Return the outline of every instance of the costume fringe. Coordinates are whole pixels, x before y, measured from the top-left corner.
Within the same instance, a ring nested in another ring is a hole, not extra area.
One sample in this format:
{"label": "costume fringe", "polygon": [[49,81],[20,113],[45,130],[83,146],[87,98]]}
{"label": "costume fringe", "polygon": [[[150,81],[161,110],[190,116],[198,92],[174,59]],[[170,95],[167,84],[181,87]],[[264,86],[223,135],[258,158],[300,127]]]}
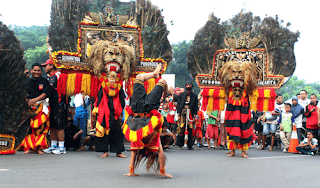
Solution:
{"label": "costume fringe", "polygon": [[152,78],[147,81],[144,82],[144,84],[145,90],[147,94],[151,92],[160,79],[160,76],[158,79]]}
{"label": "costume fringe", "polygon": [[242,144],[235,142],[234,141],[229,139],[229,136],[227,136],[228,145],[228,149],[232,150],[239,149],[241,151],[247,151],[249,148],[249,143],[243,144]]}
{"label": "costume fringe", "polygon": [[62,73],[61,73],[59,78],[58,80],[57,87],[57,91],[59,95],[59,96],[66,95],[66,85],[68,78],[68,74]]}
{"label": "costume fringe", "polygon": [[75,74],[75,87],[74,94],[82,93],[81,92],[82,78],[82,74]]}
{"label": "costume fringe", "polygon": [[[260,89],[253,90],[252,94],[250,96],[251,109],[255,111],[257,110],[260,111],[273,111],[275,107],[274,105],[275,101],[276,93],[274,89],[272,88],[258,88]],[[202,103],[201,110],[206,111],[219,110],[223,111],[225,106],[226,100],[226,94],[224,90],[225,89],[219,88],[214,89],[204,88],[201,93],[202,97]],[[241,101],[234,101],[234,105],[240,105]],[[233,95],[230,92],[229,93],[229,95]]]}
{"label": "costume fringe", "polygon": [[75,90],[75,85],[76,75],[75,73],[73,74],[68,74],[68,78],[66,86],[66,95],[69,96],[73,95]]}
{"label": "costume fringe", "polygon": [[[147,170],[148,171],[151,169],[153,169],[155,172],[160,171],[159,154],[158,152],[153,152],[149,151],[145,148],[143,149],[138,151],[135,157],[134,162],[134,168],[136,168],[140,165],[141,161],[146,162],[145,167]],[[166,158],[164,154],[165,160],[166,162]]]}
{"label": "costume fringe", "polygon": [[206,88],[202,90],[201,94],[203,98],[202,101],[202,105],[201,109],[204,111],[208,111],[217,110],[223,111],[225,107],[226,99],[226,94],[224,90],[224,89],[221,88],[211,89]]}
{"label": "costume fringe", "polygon": [[[57,89],[59,96],[66,95],[68,96],[77,94],[82,92],[86,95],[96,98],[98,94],[99,89],[102,84],[105,84],[103,87],[106,86],[106,82],[101,84],[99,80],[96,76],[89,74],[84,71],[69,70],[67,71],[65,70],[61,72],[60,77],[58,80]],[[155,86],[161,78],[161,76],[157,79],[151,79],[145,82],[145,88],[147,93],[150,93]],[[126,83],[125,90],[129,97],[131,97],[133,92],[133,87],[135,78],[134,77],[130,77]],[[121,83],[118,86],[117,90],[121,88],[122,86],[122,81],[120,80]],[[120,76],[118,76],[119,80]],[[106,81],[107,77],[105,77]],[[117,92],[113,94],[115,95]]]}
{"label": "costume fringe", "polygon": [[90,97],[91,91],[91,75],[89,74],[83,74],[82,77],[81,92],[85,93],[83,94],[85,95],[89,95]]}
{"label": "costume fringe", "polygon": [[98,95],[99,90],[100,86],[100,84],[99,79],[95,76],[92,75],[91,80],[91,97],[92,97],[96,98]]}
{"label": "costume fringe", "polygon": [[273,111],[275,107],[275,98],[277,94],[273,88],[269,88],[271,89],[258,89],[258,90],[253,92],[254,96],[249,100],[254,103],[255,103],[253,99],[257,98],[256,106],[253,106],[252,110],[265,111]]}

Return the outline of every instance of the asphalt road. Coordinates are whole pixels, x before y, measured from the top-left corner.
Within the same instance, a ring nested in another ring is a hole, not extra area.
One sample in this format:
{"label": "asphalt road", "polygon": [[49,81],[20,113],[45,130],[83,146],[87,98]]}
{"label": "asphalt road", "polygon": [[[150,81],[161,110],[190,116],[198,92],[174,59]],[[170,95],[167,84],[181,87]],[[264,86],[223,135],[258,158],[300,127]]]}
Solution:
{"label": "asphalt road", "polygon": [[13,155],[0,155],[0,187],[99,187],[199,187],[319,187],[320,181],[320,155],[312,156],[308,156],[296,154],[284,153],[279,149],[272,151],[265,150],[261,151],[254,148],[248,150],[250,159],[241,158],[238,150],[235,157],[226,157],[226,150],[216,150],[204,148],[203,150],[180,150],[173,148],[166,152],[167,162],[166,171],[172,175],[174,179],[168,179],[155,175],[154,171],[147,172],[142,165],[135,172],[141,176],[133,177],[128,177],[123,175],[128,172],[130,156],[130,151],[123,152],[128,157],[124,159],[116,157],[115,154],[111,154],[106,158],[101,158],[99,153],[91,151],[68,151],[67,154],[61,155],[47,154],[43,155],[33,154],[24,154],[20,151]]}

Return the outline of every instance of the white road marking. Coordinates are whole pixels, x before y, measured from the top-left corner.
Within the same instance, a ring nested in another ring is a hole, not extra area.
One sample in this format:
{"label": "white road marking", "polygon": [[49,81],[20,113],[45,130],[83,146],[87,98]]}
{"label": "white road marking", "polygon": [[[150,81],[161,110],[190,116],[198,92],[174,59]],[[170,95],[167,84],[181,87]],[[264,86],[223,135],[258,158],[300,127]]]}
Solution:
{"label": "white road marking", "polygon": [[2,171],[8,171],[10,169],[0,169],[0,173]]}
{"label": "white road marking", "polygon": [[256,157],[250,158],[249,156],[249,159],[271,159],[284,158],[288,158],[303,157],[307,157],[310,155],[297,155],[295,156],[279,156],[265,157]]}

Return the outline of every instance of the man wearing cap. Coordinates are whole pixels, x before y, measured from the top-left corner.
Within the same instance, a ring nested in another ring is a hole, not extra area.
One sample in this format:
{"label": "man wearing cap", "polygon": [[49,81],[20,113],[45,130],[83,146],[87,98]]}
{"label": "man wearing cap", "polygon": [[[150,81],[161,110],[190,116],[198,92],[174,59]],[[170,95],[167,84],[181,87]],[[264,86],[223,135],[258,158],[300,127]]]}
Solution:
{"label": "man wearing cap", "polygon": [[[181,149],[182,145],[183,147],[187,147],[188,145],[188,149],[193,149],[193,138],[192,134],[193,128],[193,124],[194,120],[192,119],[197,115],[198,107],[198,98],[196,94],[192,92],[193,85],[191,82],[187,82],[186,85],[186,91],[180,94],[177,106],[177,110],[179,125],[178,129],[179,129],[178,133],[177,144]],[[188,143],[184,144],[184,139],[188,138],[187,142]],[[187,130],[185,130],[186,125],[186,121],[188,123],[187,128]],[[189,136],[185,136],[186,133]]]}
{"label": "man wearing cap", "polygon": [[48,75],[48,80],[52,88],[52,92],[49,97],[49,101],[51,109],[50,118],[50,134],[51,146],[43,151],[46,153],[61,154],[65,154],[66,150],[64,146],[64,142],[65,136],[64,130],[67,126],[67,116],[66,101],[65,97],[62,97],[60,102],[57,90],[57,82],[59,78],[60,73],[57,70],[51,59],[48,59],[45,63],[41,64],[45,69],[45,70]]}

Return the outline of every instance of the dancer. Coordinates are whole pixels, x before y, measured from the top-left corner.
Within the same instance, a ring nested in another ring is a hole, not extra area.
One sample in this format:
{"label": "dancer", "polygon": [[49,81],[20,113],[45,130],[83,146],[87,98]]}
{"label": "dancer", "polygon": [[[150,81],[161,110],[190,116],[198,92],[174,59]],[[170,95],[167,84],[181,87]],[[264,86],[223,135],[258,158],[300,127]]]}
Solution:
{"label": "dancer", "polygon": [[[95,152],[103,152],[100,157],[108,157],[108,152],[116,153],[116,157],[125,158],[127,157],[121,152],[125,151],[124,145],[123,141],[124,141],[123,135],[121,131],[121,117],[123,109],[125,105],[125,96],[124,92],[122,88],[122,81],[120,78],[120,74],[115,73],[115,68],[111,67],[110,71],[106,74],[102,74],[108,79],[102,81],[101,83],[107,83],[101,85],[92,113],[95,116],[97,116],[97,120],[95,125],[96,129],[96,139]],[[109,88],[108,85],[113,87]],[[117,89],[111,89],[115,87]],[[105,85],[105,87],[102,86]]]}
{"label": "dancer", "polygon": [[241,157],[248,158],[247,153],[248,147],[249,149],[249,144],[252,140],[252,126],[250,106],[249,95],[252,94],[256,81],[256,68],[254,64],[249,62],[245,62],[229,61],[219,70],[221,83],[227,93],[227,105],[225,113],[225,119],[226,129],[228,133],[228,147],[231,151],[228,157],[235,156],[235,150],[238,149],[241,151]]}
{"label": "dancer", "polygon": [[164,79],[160,79],[157,84],[149,94],[145,93],[144,82],[152,78],[158,79],[160,70],[162,69],[162,64],[159,64],[153,72],[144,74],[140,74],[136,76],[132,97],[130,101],[130,107],[126,107],[126,119],[123,128],[123,132],[127,140],[131,141],[131,156],[129,168],[129,173],[125,174],[127,176],[138,176],[134,172],[134,170],[139,164],[144,157],[146,157],[147,163],[146,167],[148,171],[152,166],[156,171],[160,170],[159,175],[165,177],[172,178],[172,175],[165,173],[165,156],[160,141],[160,134],[163,122],[163,118],[159,112],[157,111],[160,105],[160,101],[163,91],[165,97],[168,94],[172,93],[173,88],[167,88],[167,83]]}
{"label": "dancer", "polygon": [[[192,91],[193,85],[191,82],[187,82],[186,85],[186,89],[187,91],[180,94],[177,106],[177,110],[179,123],[177,134],[178,132],[177,144],[180,148],[184,147],[184,148],[188,147],[189,150],[195,149],[193,147],[194,140],[193,142],[193,136],[192,134],[193,130],[194,120],[193,118],[197,115],[198,109],[198,99],[197,95],[193,92]],[[186,125],[187,122],[187,127]]]}

